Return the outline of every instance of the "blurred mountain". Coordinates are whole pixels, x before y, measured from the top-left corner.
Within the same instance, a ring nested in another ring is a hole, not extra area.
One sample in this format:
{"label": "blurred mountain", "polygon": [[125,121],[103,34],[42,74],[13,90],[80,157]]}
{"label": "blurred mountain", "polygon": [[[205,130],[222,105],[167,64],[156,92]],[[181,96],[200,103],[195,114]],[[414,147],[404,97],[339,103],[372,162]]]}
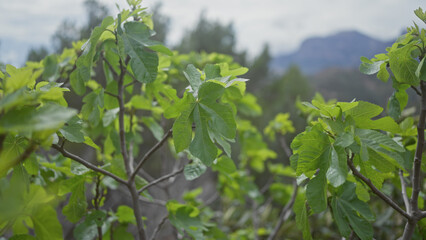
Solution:
{"label": "blurred mountain", "polygon": [[315,37],[306,39],[301,45],[301,47],[296,52],[286,55],[279,55],[272,60],[271,67],[275,72],[282,72],[289,68],[292,65],[298,65],[304,74],[313,74],[325,69],[332,67],[345,68],[358,68],[360,61],[360,57],[363,56],[371,58],[376,54],[384,52],[386,47],[390,46],[391,42],[387,42],[374,39],[359,32],[355,31],[346,31],[325,37]]}

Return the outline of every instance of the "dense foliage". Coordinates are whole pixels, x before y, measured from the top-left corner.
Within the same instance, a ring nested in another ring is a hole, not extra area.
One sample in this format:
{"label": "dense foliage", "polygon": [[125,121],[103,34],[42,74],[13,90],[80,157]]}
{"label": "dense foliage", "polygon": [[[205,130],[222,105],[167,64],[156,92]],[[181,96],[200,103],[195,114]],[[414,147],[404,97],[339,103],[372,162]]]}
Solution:
{"label": "dense foliage", "polygon": [[[292,124],[289,113],[278,113],[261,131],[249,120],[263,113],[254,95],[246,92],[247,79],[241,78],[249,70],[233,61],[232,57],[215,53],[199,53],[179,54],[155,40],[151,16],[140,6],[141,0],[127,0],[132,10],[122,10],[116,18],[106,17],[92,32],[88,40],[77,42],[59,54],[50,55],[39,62],[28,62],[21,69],[7,64],[0,74],[0,235],[10,239],[173,239],[298,239],[355,237],[362,239],[386,238],[403,235],[403,239],[422,238],[425,218],[421,171],[426,111],[426,69],[424,65],[426,31],[415,25],[391,47],[371,60],[364,58],[360,70],[367,74],[376,74],[384,82],[392,79],[394,90],[387,107],[388,116],[382,116],[383,107],[363,101],[341,102],[325,100],[318,94],[311,103],[297,101],[297,108],[308,124],[305,130],[294,138],[290,147],[283,135],[293,134],[302,123]],[[422,98],[419,119],[408,116],[405,111],[410,87]],[[271,150],[263,135],[282,146],[282,154]],[[280,96],[268,96],[274,109],[280,110]],[[426,13],[419,9],[415,14],[426,23]],[[297,86],[283,98],[296,98]],[[295,71],[284,79],[289,81],[299,73]],[[406,222],[405,229],[399,227],[402,221]]]}

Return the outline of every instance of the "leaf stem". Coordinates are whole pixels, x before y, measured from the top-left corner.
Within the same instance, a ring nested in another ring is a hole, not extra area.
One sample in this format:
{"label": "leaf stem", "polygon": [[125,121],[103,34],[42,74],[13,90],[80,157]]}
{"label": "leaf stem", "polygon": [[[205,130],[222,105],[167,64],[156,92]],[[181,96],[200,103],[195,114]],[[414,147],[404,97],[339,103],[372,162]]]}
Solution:
{"label": "leaf stem", "polygon": [[407,219],[410,220],[411,216],[397,205],[394,201],[383,193],[377,188],[373,184],[370,179],[369,179],[363,175],[358,171],[353,163],[354,154],[353,154],[349,157],[347,157],[347,163],[349,167],[352,171],[354,175],[360,179],[369,186],[370,189],[380,198],[384,201],[390,206]]}

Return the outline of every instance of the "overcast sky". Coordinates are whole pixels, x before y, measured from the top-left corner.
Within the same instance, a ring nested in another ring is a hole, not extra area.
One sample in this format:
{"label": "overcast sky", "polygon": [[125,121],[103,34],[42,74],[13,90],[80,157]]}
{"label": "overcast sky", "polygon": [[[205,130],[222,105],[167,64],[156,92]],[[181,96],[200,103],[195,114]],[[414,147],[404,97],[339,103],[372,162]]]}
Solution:
{"label": "overcast sky", "polygon": [[[259,52],[264,43],[268,42],[274,55],[295,51],[304,39],[314,36],[326,36],[342,30],[356,30],[375,38],[386,40],[394,38],[407,26],[411,25],[413,20],[419,23],[412,11],[419,7],[426,8],[425,0],[276,0],[145,0],[143,5],[149,7],[159,2],[163,3],[162,12],[171,18],[171,24],[167,45],[174,45],[189,27],[195,24],[204,9],[208,19],[216,20],[225,23],[233,22],[237,34],[238,48],[247,49],[252,56]],[[4,62],[19,65],[24,61],[29,47],[43,45],[49,46],[52,35],[63,19],[71,19],[80,25],[85,22],[84,0],[0,0],[0,60]],[[111,14],[117,14],[115,3],[123,7],[127,5],[125,0],[100,0],[111,8]]]}

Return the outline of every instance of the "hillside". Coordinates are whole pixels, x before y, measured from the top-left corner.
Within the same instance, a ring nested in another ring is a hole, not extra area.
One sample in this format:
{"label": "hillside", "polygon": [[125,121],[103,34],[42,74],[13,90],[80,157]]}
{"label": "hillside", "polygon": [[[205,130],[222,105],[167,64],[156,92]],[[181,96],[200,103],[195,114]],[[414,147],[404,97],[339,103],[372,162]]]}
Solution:
{"label": "hillside", "polygon": [[356,31],[347,31],[324,37],[315,37],[307,39],[302,43],[300,48],[296,52],[286,55],[279,55],[272,60],[271,66],[274,71],[281,72],[285,70],[292,65],[298,65],[305,74],[313,74],[325,69],[332,67],[345,68],[358,68],[361,56],[372,57],[376,54],[385,51],[385,48],[390,45],[390,43],[374,39]]}

